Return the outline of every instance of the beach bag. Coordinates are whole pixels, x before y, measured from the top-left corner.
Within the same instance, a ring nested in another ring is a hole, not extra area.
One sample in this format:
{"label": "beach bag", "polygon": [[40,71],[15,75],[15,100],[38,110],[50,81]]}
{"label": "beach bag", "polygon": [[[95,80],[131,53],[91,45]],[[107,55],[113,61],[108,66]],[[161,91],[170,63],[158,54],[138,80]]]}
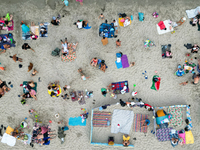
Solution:
{"label": "beach bag", "polygon": [[21,102],[22,105],[25,105],[26,104],[26,100],[24,99],[22,99]]}
{"label": "beach bag", "polygon": [[56,48],[56,49],[52,51],[51,55],[54,56],[59,56],[60,55],[60,51],[62,51],[58,48]]}

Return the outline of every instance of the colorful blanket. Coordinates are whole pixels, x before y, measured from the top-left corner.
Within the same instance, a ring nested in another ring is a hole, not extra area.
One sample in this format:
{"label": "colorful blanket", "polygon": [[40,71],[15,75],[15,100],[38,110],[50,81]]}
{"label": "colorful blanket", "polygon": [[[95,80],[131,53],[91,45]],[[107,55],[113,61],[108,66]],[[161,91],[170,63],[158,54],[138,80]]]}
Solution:
{"label": "colorful blanket", "polygon": [[159,129],[156,131],[156,135],[159,141],[163,142],[164,141],[170,141],[170,132],[172,128],[162,128],[164,129]]}
{"label": "colorful blanket", "polygon": [[[154,75],[152,80],[152,84],[151,89],[158,91],[160,86],[160,82],[161,78],[159,76],[155,75]],[[157,78],[158,80],[156,83],[154,80],[154,78]]]}
{"label": "colorful blanket", "polygon": [[126,93],[128,93],[129,92],[128,81],[124,81],[120,82],[112,83],[112,90],[117,94],[121,94],[121,92],[117,92],[117,91],[121,91],[123,89],[125,85],[127,86]]}
{"label": "colorful blanket", "polygon": [[[13,31],[14,29],[14,21],[12,19],[12,26],[10,27],[5,27],[7,26],[3,23],[1,27],[0,25],[0,30],[4,30]],[[5,22],[2,20],[0,20],[0,22]]]}
{"label": "colorful blanket", "polygon": [[144,114],[136,114],[134,118],[134,123],[133,128],[135,132],[140,132],[147,133],[147,130],[148,126],[146,127],[142,127],[142,125],[141,121],[147,119],[148,119],[148,115]]}
{"label": "colorful blanket", "polygon": [[99,36],[103,37],[104,36],[108,38],[113,38],[115,34],[115,30],[113,25],[104,23],[102,23],[99,28]]}
{"label": "colorful blanket", "polygon": [[94,111],[93,114],[93,127],[108,127],[108,122],[111,122],[111,112],[96,111]]}
{"label": "colorful blanket", "polygon": [[73,117],[75,118],[70,117],[69,120],[69,121],[68,125],[71,126],[79,126],[77,125],[82,126],[86,126],[86,120],[87,120],[86,118],[84,122],[82,122],[82,118],[80,116],[78,117]]}
{"label": "colorful blanket", "polygon": [[65,62],[71,62],[75,60],[76,60],[77,56],[76,55],[76,51],[75,51],[73,52],[71,53],[73,54],[68,54],[67,56],[63,55],[61,55],[61,60]]}
{"label": "colorful blanket", "polygon": [[168,109],[168,113],[172,115],[172,118],[170,120],[169,125],[173,125],[174,127],[179,126],[181,126],[183,123],[183,119],[182,108],[180,107],[169,107]]}
{"label": "colorful blanket", "polygon": [[41,31],[39,34],[40,37],[48,37],[48,27],[49,23],[47,22],[45,22],[44,25],[40,25],[40,22],[39,25],[40,30],[41,30],[42,27],[46,29],[47,33],[46,32],[43,36],[41,33]]}
{"label": "colorful blanket", "polygon": [[[15,47],[15,46],[14,42],[13,44],[14,40],[13,36],[11,36],[7,38],[9,39],[5,42],[0,42],[0,47],[5,44],[7,44],[11,46],[11,47]],[[7,36],[9,34],[0,34],[0,37],[3,39],[4,36],[8,37]]]}
{"label": "colorful blanket", "polygon": [[22,40],[31,40],[31,36],[30,32],[26,32],[26,33],[22,31]]}
{"label": "colorful blanket", "polygon": [[195,70],[196,64],[195,63],[187,62],[186,63],[185,62],[183,66],[185,73],[193,73]]}

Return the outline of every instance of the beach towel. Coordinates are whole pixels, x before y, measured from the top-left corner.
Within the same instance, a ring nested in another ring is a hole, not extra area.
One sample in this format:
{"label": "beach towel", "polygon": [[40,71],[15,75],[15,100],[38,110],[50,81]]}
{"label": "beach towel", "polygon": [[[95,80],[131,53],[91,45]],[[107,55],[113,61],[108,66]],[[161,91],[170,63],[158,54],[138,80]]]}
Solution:
{"label": "beach towel", "polygon": [[144,21],[144,13],[138,12],[138,17],[139,21]]}
{"label": "beach towel", "polygon": [[110,126],[111,120],[111,112],[98,111],[94,111],[93,114],[93,127],[106,127]]}
{"label": "beach towel", "polygon": [[115,61],[115,62],[117,69],[119,69],[123,67],[122,64],[121,60],[120,62]]}
{"label": "beach towel", "polygon": [[127,55],[122,55],[121,60],[123,68],[128,68],[129,67],[129,63],[128,60]]}
{"label": "beach towel", "polygon": [[133,121],[134,115],[133,111],[127,110],[125,110],[115,109],[113,112],[111,124],[111,133],[116,133],[120,132],[124,134],[129,134],[129,132],[130,132]]}
{"label": "beach towel", "polygon": [[[47,22],[45,22],[44,25],[41,26],[39,22],[39,37],[48,37],[48,28],[49,23]],[[46,29],[47,33],[42,36],[42,33],[41,35],[40,31],[43,26],[44,27]]]}
{"label": "beach towel", "polygon": [[179,139],[179,138],[177,130],[173,129],[172,128],[169,134],[170,136],[171,145],[174,147],[178,145],[178,141],[177,143],[172,142],[172,138]]}
{"label": "beach towel", "polygon": [[195,71],[196,65],[195,63],[189,62],[185,62],[183,65],[183,66],[185,73],[193,73]]}
{"label": "beach towel", "polygon": [[171,125],[175,127],[180,126],[183,124],[183,119],[182,108],[180,107],[169,107],[168,109],[168,113],[172,115],[170,116],[172,116],[170,120],[169,125]]}
{"label": "beach towel", "polygon": [[163,142],[164,141],[170,141],[170,132],[172,128],[162,128],[164,129],[159,129],[156,131],[156,135],[159,141]]}
{"label": "beach towel", "polygon": [[29,31],[27,32],[23,32],[26,30],[23,31],[22,29],[22,40],[31,40],[31,35]]}
{"label": "beach towel", "polygon": [[23,139],[22,142],[24,142],[24,143],[29,145],[31,143],[32,135],[28,134],[25,134],[28,136],[28,140],[23,141]]}
{"label": "beach towel", "polygon": [[3,40],[3,36],[4,38],[5,36],[9,38],[8,39],[7,41],[1,42],[0,43],[0,47],[5,44],[7,44],[11,46],[11,47],[15,47],[15,46],[14,42],[13,44],[14,40],[13,36],[10,36],[8,37],[8,34],[0,34],[0,36]]}
{"label": "beach towel", "polygon": [[81,116],[78,117],[73,117],[75,118],[70,117],[69,120],[68,125],[71,126],[79,126],[77,125],[82,126],[86,126],[86,118],[85,120],[82,124],[82,120]]}
{"label": "beach towel", "polygon": [[180,131],[178,132],[178,136],[179,134],[180,138],[183,138],[183,142],[185,145],[185,132],[183,133],[179,133]]}
{"label": "beach towel", "polygon": [[14,21],[12,19],[12,26],[10,27],[5,26],[5,21],[4,20],[0,20],[1,23],[3,23],[3,26],[0,26],[0,30],[4,30],[13,31],[14,29]]}
{"label": "beach towel", "polygon": [[[152,80],[152,84],[151,89],[158,91],[159,90],[161,78],[159,76],[155,75],[154,75]],[[156,83],[154,80],[156,77],[158,80]]]}
{"label": "beach towel", "polygon": [[32,33],[38,36],[39,39],[39,26],[31,26],[30,28]]}
{"label": "beach towel", "polygon": [[10,135],[12,135],[12,132],[15,130],[9,126],[6,128],[6,132],[4,132]]}
{"label": "beach towel", "polygon": [[1,141],[3,143],[5,143],[10,146],[14,146],[16,142],[16,138],[6,133],[4,133],[2,138]]}
{"label": "beach towel", "polygon": [[86,27],[82,27],[85,29],[91,29],[92,26],[88,26],[90,25],[88,23]]}
{"label": "beach towel", "polygon": [[194,138],[191,130],[189,131],[185,131],[185,134],[186,144],[193,144],[194,142]]}
{"label": "beach towel", "polygon": [[120,82],[112,83],[112,90],[113,90],[115,94],[121,94],[121,92],[119,93],[117,93],[115,92],[119,90],[120,92],[124,87],[125,85],[127,87],[126,92],[127,94],[129,92],[128,81],[124,81]]}
{"label": "beach towel", "polygon": [[[163,22],[165,26],[166,30],[162,29],[164,30],[161,30],[159,25],[157,24],[156,23],[157,29],[157,31],[159,35],[164,34],[170,32],[172,32],[174,30],[170,23],[170,20],[167,20],[163,21]],[[171,28],[171,29],[170,30],[170,28]]]}
{"label": "beach towel", "polygon": [[197,7],[197,8],[189,10],[186,10],[186,15],[187,13],[188,18],[193,18],[198,14],[198,10],[200,13],[200,6]]}
{"label": "beach towel", "polygon": [[115,35],[115,29],[113,25],[105,23],[102,23],[99,27],[99,36],[102,37],[106,35],[104,34],[107,34],[107,38],[113,38]]}
{"label": "beach towel", "polygon": [[140,132],[147,133],[147,130],[148,126],[146,127],[142,127],[142,125],[141,121],[147,119],[148,119],[148,115],[144,114],[136,114],[134,117],[134,123],[133,128],[135,132]]}
{"label": "beach towel", "polygon": [[76,55],[76,51],[74,51],[70,54],[69,54],[66,56],[62,54],[61,56],[61,60],[65,62],[71,62],[76,60],[77,56]]}

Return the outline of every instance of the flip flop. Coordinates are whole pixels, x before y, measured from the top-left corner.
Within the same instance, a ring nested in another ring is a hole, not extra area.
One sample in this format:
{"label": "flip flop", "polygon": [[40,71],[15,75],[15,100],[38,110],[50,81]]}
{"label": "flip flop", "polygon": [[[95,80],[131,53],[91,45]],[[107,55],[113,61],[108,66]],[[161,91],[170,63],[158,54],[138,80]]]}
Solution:
{"label": "flip flop", "polygon": [[11,83],[10,87],[13,88],[13,85]]}
{"label": "flip flop", "polygon": [[151,130],[151,133],[153,133],[153,130]]}
{"label": "flip flop", "polygon": [[155,134],[155,132],[152,133]]}

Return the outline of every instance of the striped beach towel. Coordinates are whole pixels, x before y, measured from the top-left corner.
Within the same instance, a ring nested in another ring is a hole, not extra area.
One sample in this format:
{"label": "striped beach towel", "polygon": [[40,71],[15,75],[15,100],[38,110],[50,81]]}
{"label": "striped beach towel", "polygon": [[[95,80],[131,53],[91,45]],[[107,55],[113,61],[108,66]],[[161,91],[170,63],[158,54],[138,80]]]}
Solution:
{"label": "striped beach towel", "polygon": [[142,127],[142,125],[141,121],[147,119],[148,119],[148,115],[142,114],[136,114],[134,118],[134,126],[133,127],[135,132],[141,132],[146,133],[147,132],[147,128],[149,127]]}
{"label": "striped beach towel", "polygon": [[108,127],[107,122],[110,121],[111,123],[111,112],[106,112],[98,111],[94,111],[93,114],[93,127]]}

